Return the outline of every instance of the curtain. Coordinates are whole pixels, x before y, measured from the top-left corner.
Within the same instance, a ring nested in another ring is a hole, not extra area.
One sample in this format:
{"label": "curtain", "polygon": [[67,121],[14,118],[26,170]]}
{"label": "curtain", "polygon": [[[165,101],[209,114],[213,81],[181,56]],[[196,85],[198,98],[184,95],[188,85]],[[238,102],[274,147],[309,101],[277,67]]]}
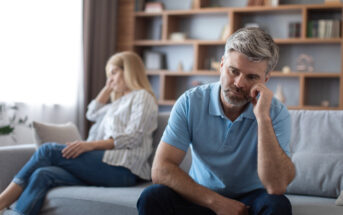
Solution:
{"label": "curtain", "polygon": [[[0,116],[0,125],[6,125],[9,118],[13,117],[11,106],[17,107],[16,118],[28,118],[27,122],[36,121],[51,123],[63,123],[71,121],[82,127],[78,120],[83,113],[79,113],[79,108],[78,99],[83,97],[83,91],[80,91],[82,70],[82,0],[8,0],[0,1],[0,26],[1,30],[0,43],[0,103],[3,107]],[[32,129],[19,123],[14,130],[16,144],[33,143]]]}
{"label": "curtain", "polygon": [[[115,53],[116,28],[117,0],[83,0],[83,37],[84,79],[84,116],[88,105],[92,99],[94,99],[106,83],[105,67],[106,63],[109,57]],[[84,118],[84,132],[87,136],[91,124]]]}

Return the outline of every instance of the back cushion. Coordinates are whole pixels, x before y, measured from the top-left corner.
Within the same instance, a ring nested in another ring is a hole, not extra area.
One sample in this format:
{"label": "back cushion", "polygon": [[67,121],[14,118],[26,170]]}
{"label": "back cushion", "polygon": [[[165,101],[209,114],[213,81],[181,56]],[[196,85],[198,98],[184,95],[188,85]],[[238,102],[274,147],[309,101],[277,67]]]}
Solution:
{"label": "back cushion", "polygon": [[292,122],[292,130],[290,147],[292,160],[296,168],[296,176],[292,183],[288,186],[287,193],[294,194],[300,194],[321,196],[328,197],[337,197],[343,188],[343,111],[321,111],[299,110],[290,111]]}
{"label": "back cushion", "polygon": [[343,111],[322,111],[300,110],[291,110],[290,113],[292,121],[291,148],[291,153],[304,152],[310,152],[329,153],[336,152],[343,153]]}
{"label": "back cushion", "polygon": [[[156,131],[154,132],[153,145],[153,152],[149,159],[149,161],[152,165],[153,160],[157,147],[160,142],[161,138],[166,127],[167,126],[170,113],[168,112],[161,112],[163,113],[159,113],[158,120],[158,127]],[[191,152],[190,148],[189,148],[185,157],[180,166],[185,172],[189,172],[188,171],[191,165],[191,160],[192,160],[191,156]]]}
{"label": "back cushion", "polygon": [[167,126],[168,121],[170,112],[163,112],[158,114],[158,125],[157,130],[154,132],[153,137],[153,151],[150,157],[149,158],[149,163],[152,164],[153,160],[157,147],[160,142],[162,136],[166,126]]}

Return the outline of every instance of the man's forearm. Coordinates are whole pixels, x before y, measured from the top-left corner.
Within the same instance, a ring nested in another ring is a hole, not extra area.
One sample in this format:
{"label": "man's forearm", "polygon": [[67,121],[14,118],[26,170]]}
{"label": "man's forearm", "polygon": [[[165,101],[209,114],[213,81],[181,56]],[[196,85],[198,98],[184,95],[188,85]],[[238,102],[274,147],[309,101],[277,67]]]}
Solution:
{"label": "man's forearm", "polygon": [[167,163],[163,163],[162,165],[157,166],[153,166],[152,177],[154,183],[158,184],[162,184],[168,186],[188,200],[204,207],[210,208],[211,210],[215,211],[217,207],[220,207],[220,202],[221,198],[226,198],[219,194],[203,186],[198,184],[186,173],[176,165]]}
{"label": "man's forearm", "polygon": [[274,131],[270,117],[265,117],[265,118],[257,120],[258,124],[258,174],[261,181],[267,190],[268,193],[275,194],[283,194],[285,191],[287,186],[291,181],[294,177],[295,173],[294,166],[292,162],[282,149],[279,144]]}

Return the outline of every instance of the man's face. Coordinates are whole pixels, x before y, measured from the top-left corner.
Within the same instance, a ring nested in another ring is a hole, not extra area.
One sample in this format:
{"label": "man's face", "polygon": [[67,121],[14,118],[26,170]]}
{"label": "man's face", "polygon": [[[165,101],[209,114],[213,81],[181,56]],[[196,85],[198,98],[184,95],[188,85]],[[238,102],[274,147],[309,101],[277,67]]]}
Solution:
{"label": "man's face", "polygon": [[234,106],[239,107],[243,106],[249,102],[250,102],[252,98],[250,94],[250,91],[253,85],[259,83],[264,83],[270,78],[265,73],[267,66],[267,61],[255,62],[251,61],[243,54],[236,51],[231,51],[226,57],[222,57],[220,68],[221,100],[224,105],[232,107]]}

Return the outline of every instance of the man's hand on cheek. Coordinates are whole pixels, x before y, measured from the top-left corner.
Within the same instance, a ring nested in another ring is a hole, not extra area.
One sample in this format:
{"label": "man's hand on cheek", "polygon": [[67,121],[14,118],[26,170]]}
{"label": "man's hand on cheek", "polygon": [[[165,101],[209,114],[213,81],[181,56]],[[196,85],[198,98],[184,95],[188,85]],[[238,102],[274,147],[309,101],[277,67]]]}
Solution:
{"label": "man's hand on cheek", "polygon": [[[250,91],[250,95],[252,98],[251,102],[254,106],[253,110],[255,115],[257,119],[261,119],[270,117],[270,107],[273,96],[273,92],[269,89],[268,89],[264,83],[257,83],[252,87]],[[259,95],[259,98],[256,97]]]}

